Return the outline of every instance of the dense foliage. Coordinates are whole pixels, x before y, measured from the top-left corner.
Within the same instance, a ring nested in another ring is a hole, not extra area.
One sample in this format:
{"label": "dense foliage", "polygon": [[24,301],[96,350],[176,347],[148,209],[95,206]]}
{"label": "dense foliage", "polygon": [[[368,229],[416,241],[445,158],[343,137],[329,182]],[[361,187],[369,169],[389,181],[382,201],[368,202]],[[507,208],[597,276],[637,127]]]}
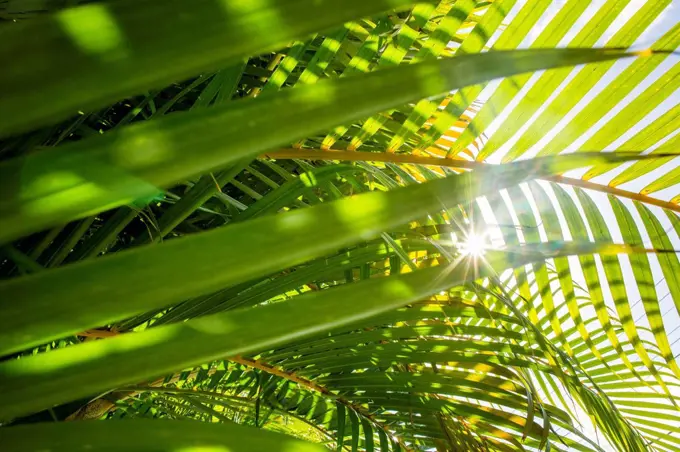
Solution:
{"label": "dense foliage", "polygon": [[584,2],[580,0],[446,0],[418,3],[401,0],[107,0],[0,0],[0,335],[0,451],[145,450],[191,451],[294,450],[401,451],[647,450],[680,451],[680,368],[677,363],[680,320],[680,169],[675,158],[680,106],[664,106],[678,88],[680,22],[673,23],[647,51],[628,50],[674,8],[670,0]]}

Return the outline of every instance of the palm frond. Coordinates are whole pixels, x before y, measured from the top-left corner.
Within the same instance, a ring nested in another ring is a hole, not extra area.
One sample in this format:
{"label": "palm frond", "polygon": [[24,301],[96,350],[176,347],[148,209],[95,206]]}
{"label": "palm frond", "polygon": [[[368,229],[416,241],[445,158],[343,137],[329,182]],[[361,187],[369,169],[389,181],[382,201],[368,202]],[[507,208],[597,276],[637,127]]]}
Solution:
{"label": "palm frond", "polygon": [[627,1],[474,0],[343,2],[143,1],[50,1],[0,0],[0,54],[13,63],[0,76],[7,95],[0,98],[0,356],[0,441],[7,450],[108,450],[112,434],[125,449],[318,450],[309,442],[340,451],[500,451],[567,450],[679,451],[680,343],[680,234],[677,141],[678,39],[677,6],[671,0]]}

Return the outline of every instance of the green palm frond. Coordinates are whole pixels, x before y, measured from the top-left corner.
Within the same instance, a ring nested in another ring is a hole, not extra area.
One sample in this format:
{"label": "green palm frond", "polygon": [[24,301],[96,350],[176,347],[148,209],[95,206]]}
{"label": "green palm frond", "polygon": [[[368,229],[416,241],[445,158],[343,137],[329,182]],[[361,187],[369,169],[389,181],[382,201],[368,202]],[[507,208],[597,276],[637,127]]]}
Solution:
{"label": "green palm frond", "polygon": [[289,450],[388,451],[680,451],[680,259],[677,75],[680,33],[675,2],[510,0],[372,1],[109,0],[105,1],[0,0],[0,53],[9,64],[0,81],[0,246],[0,442],[3,450],[112,450],[110,437],[124,450]]}

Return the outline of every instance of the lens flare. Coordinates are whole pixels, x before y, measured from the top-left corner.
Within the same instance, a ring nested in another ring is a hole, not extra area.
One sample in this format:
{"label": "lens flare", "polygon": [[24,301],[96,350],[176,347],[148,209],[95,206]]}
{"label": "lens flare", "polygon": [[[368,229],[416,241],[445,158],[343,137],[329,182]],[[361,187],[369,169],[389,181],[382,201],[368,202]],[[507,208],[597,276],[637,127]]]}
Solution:
{"label": "lens flare", "polygon": [[466,235],[465,240],[460,243],[460,251],[463,255],[467,255],[475,257],[480,257],[484,255],[487,246],[486,239],[485,235],[481,235],[474,232],[471,232]]}

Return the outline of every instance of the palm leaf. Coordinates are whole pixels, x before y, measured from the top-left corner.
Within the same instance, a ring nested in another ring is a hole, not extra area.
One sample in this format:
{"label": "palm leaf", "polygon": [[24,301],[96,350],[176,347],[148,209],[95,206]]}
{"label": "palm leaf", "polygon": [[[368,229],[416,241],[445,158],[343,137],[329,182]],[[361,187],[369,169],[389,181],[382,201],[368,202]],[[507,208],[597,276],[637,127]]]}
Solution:
{"label": "palm leaf", "polygon": [[207,449],[250,450],[258,449],[275,450],[323,450],[322,447],[270,433],[258,432],[254,429],[230,424],[217,425],[190,421],[179,422],[139,419],[105,423],[94,422],[72,423],[67,425],[55,424],[41,424],[33,426],[21,426],[3,429],[0,435],[5,450],[14,451],[24,450],[28,447],[33,448],[50,447],[65,451],[80,447],[86,442],[91,450],[110,450],[112,436],[118,438],[116,447],[139,451],[158,450],[169,451],[183,448],[187,450],[199,448]]}
{"label": "palm leaf", "polygon": [[[144,428],[146,439],[129,447],[175,449],[187,438],[203,438],[185,447],[304,448],[260,431],[270,430],[340,450],[677,450],[678,404],[679,238],[675,109],[677,26],[671,1],[627,2],[474,1],[333,3],[291,0],[277,4],[199,1],[190,10],[183,2],[34,2],[11,0],[0,5],[0,17],[18,21],[0,24],[0,53],[13,63],[4,76],[0,154],[0,239],[0,323],[3,361],[0,365],[0,414],[11,425],[0,428],[3,445],[41,449],[106,448],[105,435],[133,438]],[[126,420],[25,425],[36,420],[105,418],[130,418]],[[652,51],[625,52],[643,38]],[[615,62],[630,54],[649,57]],[[589,150],[568,158],[556,154]],[[231,422],[258,428],[243,431]]]}

